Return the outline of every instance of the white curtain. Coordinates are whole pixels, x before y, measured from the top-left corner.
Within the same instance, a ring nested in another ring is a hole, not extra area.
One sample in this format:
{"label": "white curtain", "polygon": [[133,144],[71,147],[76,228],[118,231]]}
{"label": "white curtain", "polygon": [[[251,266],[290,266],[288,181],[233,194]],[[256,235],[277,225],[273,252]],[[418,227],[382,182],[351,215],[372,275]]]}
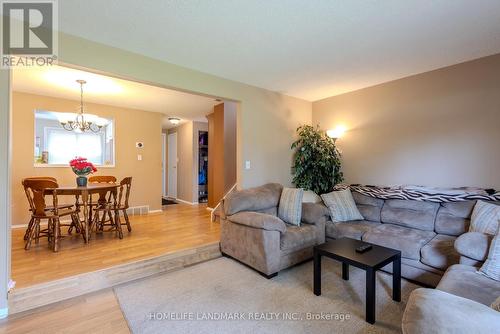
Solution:
{"label": "white curtain", "polygon": [[51,164],[68,164],[70,160],[77,156],[85,157],[94,164],[103,165],[103,147],[104,135],[101,133],[80,133],[67,131],[63,129],[51,128],[46,128],[46,148],[48,152],[49,162]]}

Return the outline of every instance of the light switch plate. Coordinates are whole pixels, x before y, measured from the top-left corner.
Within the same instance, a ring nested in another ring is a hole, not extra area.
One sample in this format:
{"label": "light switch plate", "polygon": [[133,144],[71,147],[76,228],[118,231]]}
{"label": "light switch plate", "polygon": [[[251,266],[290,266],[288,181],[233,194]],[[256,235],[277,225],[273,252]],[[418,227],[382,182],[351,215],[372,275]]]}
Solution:
{"label": "light switch plate", "polygon": [[140,161],[142,161],[142,155],[140,154],[137,155],[137,160]]}
{"label": "light switch plate", "polygon": [[251,164],[250,160],[246,160],[245,163],[245,168],[246,170],[250,170],[251,168]]}

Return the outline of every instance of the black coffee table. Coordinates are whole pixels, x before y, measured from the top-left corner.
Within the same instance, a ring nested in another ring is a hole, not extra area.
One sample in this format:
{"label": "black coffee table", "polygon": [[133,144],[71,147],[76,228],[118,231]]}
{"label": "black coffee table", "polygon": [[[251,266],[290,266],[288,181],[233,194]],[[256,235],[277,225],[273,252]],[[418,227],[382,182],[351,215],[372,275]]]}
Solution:
{"label": "black coffee table", "polygon": [[351,265],[366,270],[366,321],[372,324],[375,322],[376,288],[376,271],[388,264],[393,262],[393,301],[401,302],[401,252],[397,250],[392,249],[372,244],[372,248],[364,253],[356,253],[355,248],[368,243],[348,238],[339,238],[314,247],[314,294],[318,296],[321,295],[321,257],[325,256],[342,262],[342,277],[345,281],[349,279],[349,265]]}

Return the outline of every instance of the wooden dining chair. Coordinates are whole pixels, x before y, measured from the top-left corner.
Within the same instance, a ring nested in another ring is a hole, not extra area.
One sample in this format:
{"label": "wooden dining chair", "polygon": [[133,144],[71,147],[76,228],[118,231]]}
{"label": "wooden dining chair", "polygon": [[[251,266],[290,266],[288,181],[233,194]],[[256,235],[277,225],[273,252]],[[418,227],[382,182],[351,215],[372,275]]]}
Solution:
{"label": "wooden dining chair", "polygon": [[[117,193],[112,195],[116,196],[116,200],[111,201],[105,205],[101,205],[96,208],[96,214],[93,219],[91,232],[93,228],[98,232],[104,231],[104,226],[111,226],[110,231],[117,231],[120,239],[123,239],[122,225],[126,225],[128,232],[132,231],[129,218],[126,210],[129,208],[129,201],[132,179],[132,177],[125,177],[120,183]],[[105,219],[107,213],[108,214],[114,211],[114,219],[111,219],[107,225]],[[122,213],[125,221],[123,224],[120,219],[120,212]],[[104,212],[100,220],[99,218],[99,212]]]}
{"label": "wooden dining chair", "polygon": [[[28,180],[47,180],[52,181],[57,183],[57,182],[56,178],[52,177],[44,176],[41,176],[37,177],[32,177],[26,178],[22,180],[22,185],[26,194],[26,190],[25,181]],[[28,239],[28,236],[34,223],[33,215],[31,215],[29,223],[24,236],[23,239],[26,240]],[[71,204],[59,204],[58,207],[60,209],[66,209],[71,208],[74,206]],[[44,209],[47,211],[52,211],[54,207],[50,206],[48,206]],[[71,231],[72,227],[70,226],[69,234]],[[30,207],[29,211],[32,212],[32,210]],[[77,230],[77,233],[81,232]],[[67,225],[63,225],[61,226],[65,226]],[[47,231],[43,231],[44,233]]]}
{"label": "wooden dining chair", "polygon": [[[97,207],[105,205],[109,206],[113,200],[113,193],[105,190],[99,193],[99,199],[95,204],[92,200],[92,196],[91,195],[90,200],[91,214],[92,210],[99,220],[99,211],[95,211]],[[89,183],[93,183],[104,184],[102,183],[113,184],[117,182],[116,177],[107,175],[101,175],[97,176],[92,176],[88,178]],[[102,210],[102,215],[103,223],[106,222],[112,223],[113,218],[112,215],[111,210]],[[92,216],[90,219],[92,220]]]}
{"label": "wooden dining chair", "polygon": [[[78,231],[83,232],[83,227],[80,221],[77,211],[71,208],[66,208],[60,209],[58,203],[57,189],[59,185],[55,181],[47,179],[28,179],[23,181],[26,193],[32,214],[33,224],[28,235],[25,246],[26,251],[30,248],[33,238],[37,244],[40,236],[46,236],[48,241],[54,252],[59,251],[59,240],[61,237],[61,223],[60,221],[62,217],[70,216],[72,221],[71,225],[74,225]],[[49,225],[45,233],[41,233],[41,229],[40,225],[41,221],[46,219]],[[52,203],[51,210],[47,210],[46,196],[52,196]],[[85,238],[84,232],[83,237]]]}

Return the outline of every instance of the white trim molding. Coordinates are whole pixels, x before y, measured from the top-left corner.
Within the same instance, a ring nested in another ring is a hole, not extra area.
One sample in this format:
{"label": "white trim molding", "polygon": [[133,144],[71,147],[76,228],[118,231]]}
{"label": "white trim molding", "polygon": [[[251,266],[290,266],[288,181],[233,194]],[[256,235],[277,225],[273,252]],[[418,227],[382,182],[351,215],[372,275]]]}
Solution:
{"label": "white trim molding", "polygon": [[200,203],[197,202],[191,202],[187,201],[177,198],[174,200],[181,203],[192,205],[196,205]]}

